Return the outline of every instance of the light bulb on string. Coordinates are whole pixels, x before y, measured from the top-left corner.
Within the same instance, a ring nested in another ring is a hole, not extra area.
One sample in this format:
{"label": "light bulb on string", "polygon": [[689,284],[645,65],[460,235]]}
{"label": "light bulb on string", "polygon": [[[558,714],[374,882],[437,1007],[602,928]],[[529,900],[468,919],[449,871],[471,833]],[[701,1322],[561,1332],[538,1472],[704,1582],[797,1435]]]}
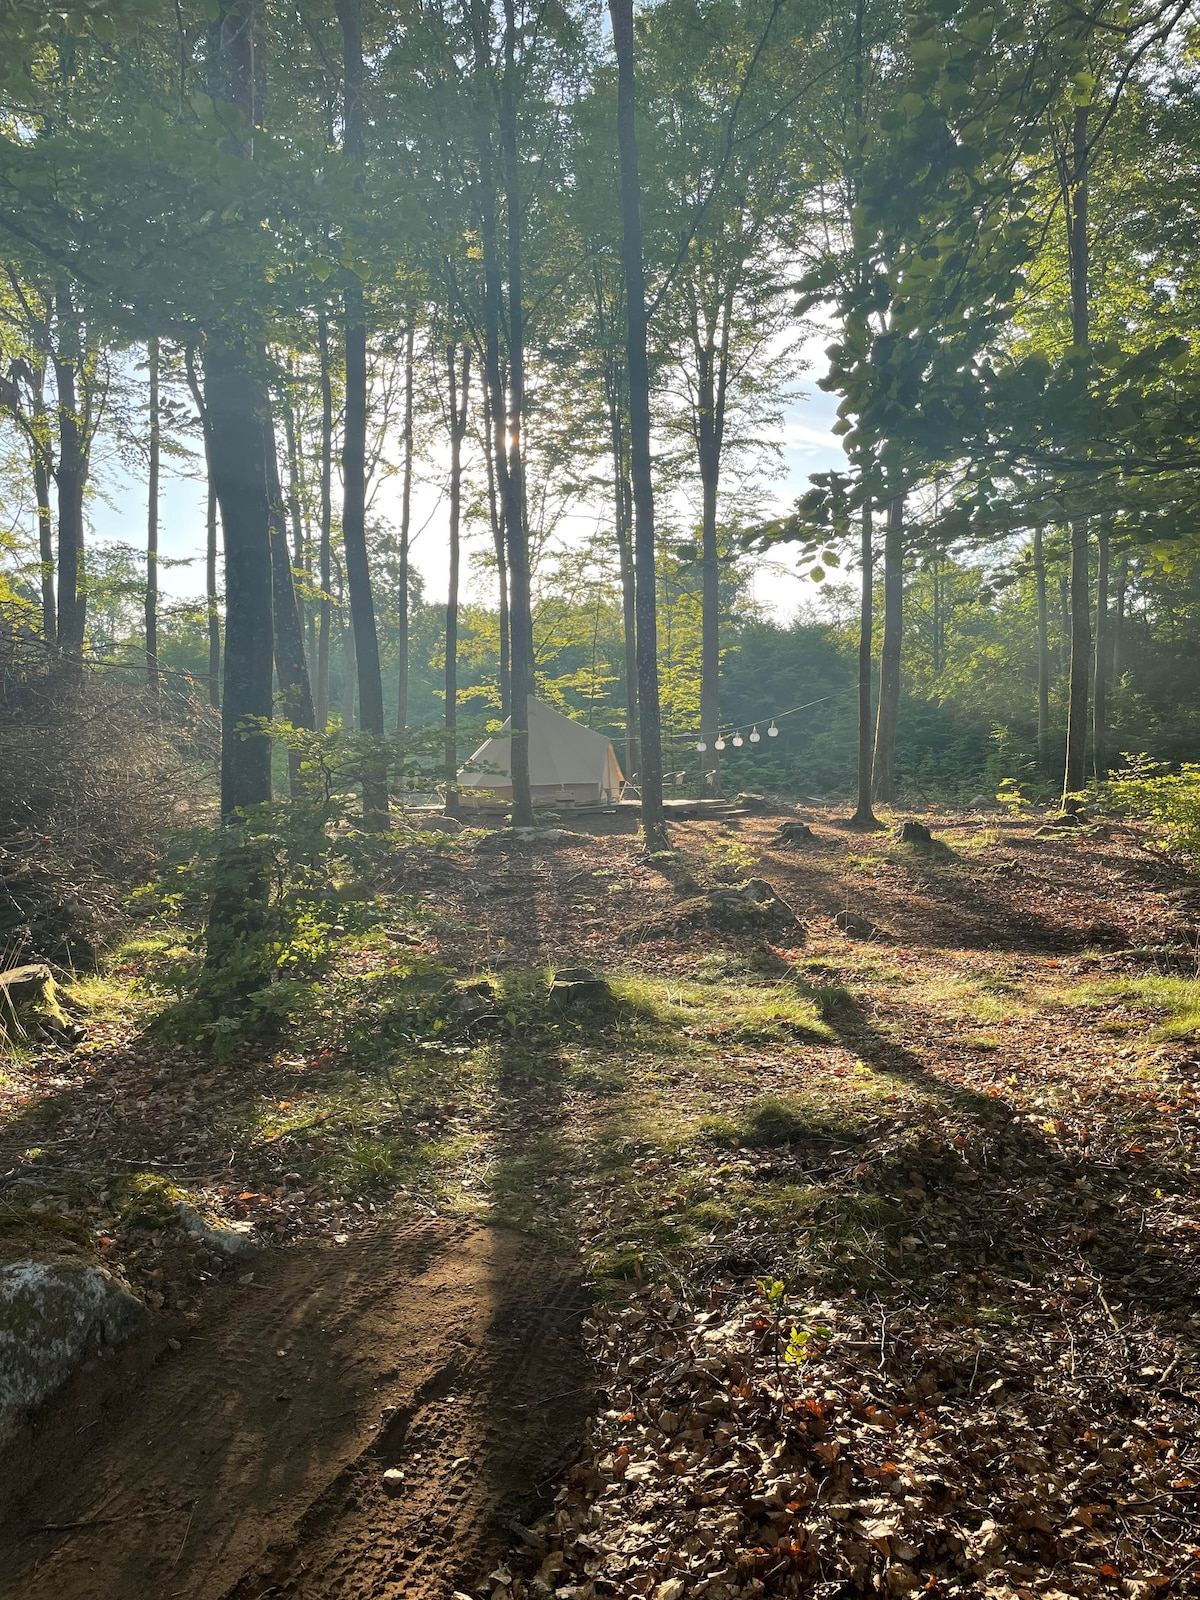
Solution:
{"label": "light bulb on string", "polygon": [[714,749],[719,752],[725,750],[726,746],[726,742],[724,738],[719,735],[714,744]]}
{"label": "light bulb on string", "polygon": [[750,735],[750,743],[756,743],[761,741],[761,736],[756,725]]}
{"label": "light bulb on string", "polygon": [[767,731],[768,737],[774,738],[778,736],[780,731],[772,718],[772,721]]}
{"label": "light bulb on string", "polygon": [[707,743],[703,740],[697,741],[696,748],[697,751],[702,753],[707,750]]}
{"label": "light bulb on string", "polygon": [[739,732],[734,735],[732,743],[735,748],[741,748],[744,743],[743,739]]}

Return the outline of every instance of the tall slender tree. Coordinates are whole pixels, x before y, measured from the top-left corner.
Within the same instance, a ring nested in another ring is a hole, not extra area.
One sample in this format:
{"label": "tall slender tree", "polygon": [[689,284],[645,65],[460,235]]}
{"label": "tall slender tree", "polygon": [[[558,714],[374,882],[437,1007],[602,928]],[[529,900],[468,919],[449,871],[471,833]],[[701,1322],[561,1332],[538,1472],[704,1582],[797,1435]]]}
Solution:
{"label": "tall slender tree", "polygon": [[622,255],[626,308],[626,354],[630,427],[630,470],[634,518],[636,620],[643,835],[651,851],[668,846],[664,806],[658,665],[655,521],[651,447],[650,377],[647,344],[647,316],[636,117],[636,88],[632,0],[608,0],[618,71],[617,131],[620,173],[622,225]]}
{"label": "tall slender tree", "polygon": [[148,405],[149,419],[147,497],[146,576],[144,614],[145,648],[147,679],[152,690],[157,691],[159,687],[158,627],[159,584],[158,579],[159,539],[159,493],[161,446],[160,387],[160,349],[158,337],[152,336],[148,343]]}
{"label": "tall slender tree", "polygon": [[[380,656],[366,535],[366,478],[368,387],[366,296],[360,279],[351,270],[344,292],[345,395],[342,456],[343,484],[342,532],[358,685],[359,718],[362,731],[382,744],[386,733]],[[365,148],[364,65],[361,0],[337,0],[337,13],[342,35],[344,82],[344,145],[356,169],[355,184],[360,193],[364,186]],[[382,750],[369,755],[363,766],[363,823],[370,828],[386,828],[388,817],[387,771]]]}

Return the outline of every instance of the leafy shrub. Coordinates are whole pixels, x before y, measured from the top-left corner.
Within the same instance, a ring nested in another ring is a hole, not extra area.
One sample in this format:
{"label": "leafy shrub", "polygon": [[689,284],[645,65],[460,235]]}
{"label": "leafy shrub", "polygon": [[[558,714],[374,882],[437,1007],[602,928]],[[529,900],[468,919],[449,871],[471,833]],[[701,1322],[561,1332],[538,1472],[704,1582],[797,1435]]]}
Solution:
{"label": "leafy shrub", "polygon": [[1112,807],[1122,813],[1148,822],[1165,848],[1194,868],[1200,867],[1200,763],[1185,763],[1176,771],[1144,754],[1126,757],[1126,767],[1111,774],[1105,789],[1105,798]]}

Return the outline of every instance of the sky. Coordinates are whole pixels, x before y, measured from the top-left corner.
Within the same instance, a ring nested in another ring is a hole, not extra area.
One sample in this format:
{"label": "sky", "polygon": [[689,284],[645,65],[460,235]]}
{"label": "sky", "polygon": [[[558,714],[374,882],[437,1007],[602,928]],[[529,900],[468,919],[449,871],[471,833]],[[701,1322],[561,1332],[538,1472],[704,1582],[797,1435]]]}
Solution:
{"label": "sky", "polygon": [[[778,439],[782,472],[768,487],[768,498],[782,512],[807,486],[809,474],[846,465],[839,441],[830,431],[836,412],[836,399],[818,388],[815,380],[824,366],[823,337],[805,351],[808,367],[786,408]],[[165,598],[182,600],[204,594],[205,490],[199,459],[191,465],[169,457],[163,464],[160,506],[160,586]],[[94,540],[119,540],[138,548],[144,547],[146,516],[144,475],[114,459],[98,464],[89,512]],[[424,580],[426,599],[433,603],[445,597],[448,575],[445,505],[435,487],[419,485],[414,493],[412,563]],[[766,613],[784,623],[817,595],[812,582],[797,575],[786,546],[777,559],[761,560],[753,573],[753,596]],[[564,541],[588,536],[608,509],[582,506],[564,521],[560,533]],[[374,509],[394,523],[399,521],[399,477],[385,485]]]}

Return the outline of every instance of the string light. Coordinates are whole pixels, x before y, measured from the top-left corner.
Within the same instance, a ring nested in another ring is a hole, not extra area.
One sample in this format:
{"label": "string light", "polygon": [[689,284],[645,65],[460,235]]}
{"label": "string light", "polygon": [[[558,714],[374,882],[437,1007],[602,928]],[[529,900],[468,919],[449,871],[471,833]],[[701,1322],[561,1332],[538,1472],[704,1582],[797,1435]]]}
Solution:
{"label": "string light", "polygon": [[772,721],[767,731],[769,737],[773,738],[778,737],[780,731],[772,718]]}
{"label": "string light", "polygon": [[750,735],[750,742],[753,743],[761,742],[761,736],[758,730],[757,726],[754,726]]}
{"label": "string light", "polygon": [[740,732],[735,734],[732,743],[735,748],[741,748],[744,742]]}
{"label": "string light", "polygon": [[717,751],[723,751],[726,747],[726,741],[722,736],[718,736],[713,747]]}
{"label": "string light", "polygon": [[707,743],[703,740],[699,740],[696,745],[696,750],[702,753],[707,750]]}

